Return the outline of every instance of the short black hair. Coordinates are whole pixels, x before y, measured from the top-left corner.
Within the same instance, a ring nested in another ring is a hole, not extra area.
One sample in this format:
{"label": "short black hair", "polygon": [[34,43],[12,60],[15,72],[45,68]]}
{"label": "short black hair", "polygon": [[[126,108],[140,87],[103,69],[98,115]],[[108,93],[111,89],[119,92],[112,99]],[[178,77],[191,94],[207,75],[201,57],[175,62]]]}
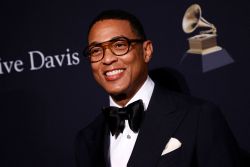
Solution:
{"label": "short black hair", "polygon": [[88,31],[88,36],[92,27],[96,22],[104,20],[112,19],[121,20],[125,20],[129,22],[132,29],[138,37],[139,37],[143,40],[146,40],[146,35],[144,31],[144,29],[141,23],[138,18],[134,15],[128,12],[121,10],[115,9],[111,9],[113,10],[107,10],[103,11],[95,17],[89,26]]}

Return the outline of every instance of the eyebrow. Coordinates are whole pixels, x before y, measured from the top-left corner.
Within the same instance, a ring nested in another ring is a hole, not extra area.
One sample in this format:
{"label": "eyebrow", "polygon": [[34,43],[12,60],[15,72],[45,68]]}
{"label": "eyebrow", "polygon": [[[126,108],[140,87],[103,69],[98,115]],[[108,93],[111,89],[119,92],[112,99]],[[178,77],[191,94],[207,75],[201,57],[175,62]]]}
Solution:
{"label": "eyebrow", "polygon": [[89,46],[96,45],[98,45],[102,43],[107,42],[120,38],[124,37],[126,36],[119,35],[121,36],[117,36],[113,37],[110,39],[106,41],[102,42],[96,42],[96,41],[89,44]]}

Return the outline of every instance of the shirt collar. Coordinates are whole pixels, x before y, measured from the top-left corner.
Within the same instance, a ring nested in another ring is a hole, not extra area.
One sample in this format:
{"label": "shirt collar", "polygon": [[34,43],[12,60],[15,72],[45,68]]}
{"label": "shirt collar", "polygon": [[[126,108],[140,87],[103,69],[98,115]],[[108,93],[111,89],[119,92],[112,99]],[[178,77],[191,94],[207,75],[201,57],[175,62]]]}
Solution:
{"label": "shirt collar", "polygon": [[[142,100],[144,105],[144,109],[146,110],[149,104],[149,102],[151,98],[153,92],[154,86],[155,85],[151,78],[148,76],[146,80],[139,90],[137,92],[130,100],[125,106],[129,105],[131,103],[140,99]],[[114,102],[114,100],[110,97],[112,96],[109,96],[110,104],[110,106],[113,106],[121,108],[121,106],[120,106]]]}

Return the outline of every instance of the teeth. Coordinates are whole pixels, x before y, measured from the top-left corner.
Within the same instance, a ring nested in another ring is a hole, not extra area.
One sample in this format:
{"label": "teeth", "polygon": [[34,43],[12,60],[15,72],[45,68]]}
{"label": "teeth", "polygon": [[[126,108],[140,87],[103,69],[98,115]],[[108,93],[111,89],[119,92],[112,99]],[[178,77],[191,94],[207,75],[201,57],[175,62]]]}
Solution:
{"label": "teeth", "polygon": [[119,70],[115,70],[107,72],[106,75],[109,76],[115,75],[120,73],[124,71],[125,70],[120,69]]}

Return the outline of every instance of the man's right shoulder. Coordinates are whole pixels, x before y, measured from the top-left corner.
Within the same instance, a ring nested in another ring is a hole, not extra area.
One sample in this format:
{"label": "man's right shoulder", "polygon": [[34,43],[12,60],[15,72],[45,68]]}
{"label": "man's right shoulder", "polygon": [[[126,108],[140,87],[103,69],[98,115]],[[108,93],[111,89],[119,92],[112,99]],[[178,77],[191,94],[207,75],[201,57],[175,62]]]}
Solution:
{"label": "man's right shoulder", "polygon": [[91,136],[96,135],[94,134],[104,130],[105,126],[105,122],[104,118],[105,119],[103,114],[101,112],[100,114],[96,116],[94,120],[92,121],[85,127],[78,132],[78,136],[83,136],[81,135],[87,136],[85,135]]}

